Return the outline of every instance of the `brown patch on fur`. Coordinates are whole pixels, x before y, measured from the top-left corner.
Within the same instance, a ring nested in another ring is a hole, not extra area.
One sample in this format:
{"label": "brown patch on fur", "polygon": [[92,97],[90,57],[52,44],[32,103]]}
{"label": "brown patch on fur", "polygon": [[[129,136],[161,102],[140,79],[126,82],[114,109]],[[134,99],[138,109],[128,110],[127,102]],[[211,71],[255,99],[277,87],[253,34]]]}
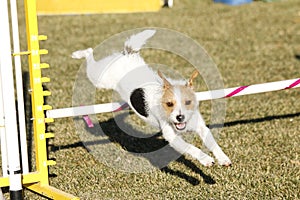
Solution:
{"label": "brown patch on fur", "polygon": [[164,90],[171,88],[172,86],[170,82],[169,84],[169,82],[165,77],[160,71],[161,70],[158,70],[158,74],[163,81],[164,85],[163,84],[163,89],[166,89]]}
{"label": "brown patch on fur", "polygon": [[166,114],[169,115],[173,112],[174,108],[176,105],[176,101],[174,97],[174,87],[170,85],[170,86],[168,89],[164,89],[163,95],[162,98],[162,105],[164,109]]}
{"label": "brown patch on fur", "polygon": [[193,81],[199,74],[200,73],[196,70],[194,70],[188,82],[187,81],[187,86],[193,89]]}
{"label": "brown patch on fur", "polygon": [[183,102],[181,102],[184,107],[188,110],[192,110],[194,109],[197,102],[194,92],[189,86],[179,86],[179,87],[181,94],[181,101]]}
{"label": "brown patch on fur", "polygon": [[176,101],[174,97],[174,86],[172,86],[172,85],[158,69],[158,74],[163,81],[163,89],[162,102],[161,102],[166,114],[169,115],[173,112],[174,108],[176,105]]}
{"label": "brown patch on fur", "polygon": [[179,88],[181,95],[181,105],[186,107],[187,110],[193,110],[195,107],[197,102],[193,89],[193,81],[198,75],[199,74],[197,70],[194,71],[186,85],[182,85],[174,86],[168,81],[162,73],[158,70],[158,75],[162,78],[163,82],[163,86],[162,105],[164,110],[167,115],[170,115],[173,111],[176,105],[176,100],[174,96],[174,87]]}

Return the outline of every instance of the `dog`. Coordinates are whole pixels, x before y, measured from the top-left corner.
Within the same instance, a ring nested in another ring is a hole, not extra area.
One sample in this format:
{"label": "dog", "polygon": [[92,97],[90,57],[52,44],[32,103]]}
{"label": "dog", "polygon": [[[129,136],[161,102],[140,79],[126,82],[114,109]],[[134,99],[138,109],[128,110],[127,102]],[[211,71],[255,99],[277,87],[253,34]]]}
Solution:
{"label": "dog", "polygon": [[193,145],[183,140],[180,134],[184,132],[191,131],[196,132],[201,138],[204,144],[214,155],[220,165],[231,166],[231,161],[218,145],[198,110],[199,104],[193,90],[193,81],[198,75],[198,71],[195,70],[187,81],[183,80],[174,80],[166,77],[160,71],[156,72],[148,66],[140,55],[139,51],[149,38],[155,34],[156,30],[145,30],[141,32],[131,36],[125,42],[124,48],[122,52],[117,52],[98,61],[94,61],[93,49],[80,50],[73,53],[72,57],[76,59],[86,58],[87,67],[86,74],[95,87],[100,88],[112,89],[118,92],[122,99],[127,102],[131,109],[142,119],[153,126],[157,127],[161,129],[163,138],[168,141],[171,147],[181,154],[188,154],[205,166],[212,166],[214,163],[214,159]]}

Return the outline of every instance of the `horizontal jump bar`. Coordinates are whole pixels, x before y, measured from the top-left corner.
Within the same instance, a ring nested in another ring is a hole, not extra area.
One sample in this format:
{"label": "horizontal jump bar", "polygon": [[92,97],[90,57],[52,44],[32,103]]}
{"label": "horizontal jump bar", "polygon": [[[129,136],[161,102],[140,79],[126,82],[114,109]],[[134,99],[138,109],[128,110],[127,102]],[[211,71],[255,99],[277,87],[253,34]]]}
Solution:
{"label": "horizontal jump bar", "polygon": [[[214,90],[210,91],[198,92],[196,93],[196,97],[198,101],[210,100],[224,98],[253,94],[282,90],[300,87],[300,78],[295,78],[297,79],[292,79],[288,80],[273,82],[243,86],[224,89]],[[114,112],[118,111],[123,110],[128,107],[128,104],[124,102],[116,102],[112,103],[108,103],[92,105],[75,107],[57,109],[49,110],[45,113],[47,118],[59,118],[79,116],[86,115],[101,113]]]}

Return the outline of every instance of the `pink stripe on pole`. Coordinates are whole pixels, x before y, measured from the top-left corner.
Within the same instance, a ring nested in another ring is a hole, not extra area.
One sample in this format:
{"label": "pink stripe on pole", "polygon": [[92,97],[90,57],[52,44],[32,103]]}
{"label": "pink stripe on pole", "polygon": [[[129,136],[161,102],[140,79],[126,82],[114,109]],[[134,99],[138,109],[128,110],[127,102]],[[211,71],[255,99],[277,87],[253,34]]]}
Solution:
{"label": "pink stripe on pole", "polygon": [[90,128],[94,127],[93,123],[89,116],[88,115],[84,115],[83,118],[89,128]]}
{"label": "pink stripe on pole", "polygon": [[129,106],[127,103],[122,104],[119,108],[118,108],[113,111],[113,112],[117,112],[123,110]]}
{"label": "pink stripe on pole", "polygon": [[298,85],[299,83],[300,85],[300,79],[297,80],[293,83],[284,89],[290,89]]}
{"label": "pink stripe on pole", "polygon": [[[93,124],[92,121],[88,115],[84,115],[83,118],[89,128],[95,127],[94,126]],[[81,104],[81,106],[82,106],[82,105]]]}
{"label": "pink stripe on pole", "polygon": [[225,98],[231,97],[235,95],[243,90],[249,86],[242,86],[236,89],[232,92],[225,96]]}

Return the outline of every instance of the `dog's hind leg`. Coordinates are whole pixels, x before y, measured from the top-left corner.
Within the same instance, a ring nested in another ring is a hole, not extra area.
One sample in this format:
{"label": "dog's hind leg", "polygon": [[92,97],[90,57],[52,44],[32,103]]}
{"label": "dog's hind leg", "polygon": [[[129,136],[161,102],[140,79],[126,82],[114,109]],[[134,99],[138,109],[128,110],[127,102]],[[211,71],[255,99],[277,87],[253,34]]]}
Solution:
{"label": "dog's hind leg", "polygon": [[186,142],[178,135],[174,132],[173,128],[169,125],[164,125],[162,128],[163,137],[167,140],[172,148],[173,148],[178,152],[182,154],[188,154],[199,161],[199,162],[205,166],[212,166],[214,163],[214,159],[203,152],[198,148]]}

